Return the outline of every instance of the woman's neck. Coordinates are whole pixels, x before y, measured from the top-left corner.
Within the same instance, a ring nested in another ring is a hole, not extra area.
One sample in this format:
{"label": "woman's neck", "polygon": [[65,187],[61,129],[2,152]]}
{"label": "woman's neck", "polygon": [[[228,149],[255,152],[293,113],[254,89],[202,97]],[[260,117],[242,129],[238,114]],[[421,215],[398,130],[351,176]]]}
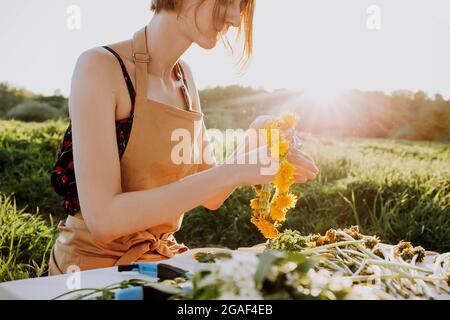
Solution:
{"label": "woman's neck", "polygon": [[192,42],[182,31],[178,22],[176,13],[162,11],[159,13],[154,15],[147,26],[147,39],[149,54],[153,62],[149,66],[149,73],[161,79],[168,83],[171,81],[173,68],[183,54],[190,46]]}

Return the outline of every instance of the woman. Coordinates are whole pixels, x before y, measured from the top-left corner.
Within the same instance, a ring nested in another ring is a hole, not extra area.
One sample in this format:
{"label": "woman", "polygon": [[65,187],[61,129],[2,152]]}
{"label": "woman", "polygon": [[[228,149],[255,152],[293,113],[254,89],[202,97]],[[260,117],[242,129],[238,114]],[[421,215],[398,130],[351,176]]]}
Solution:
{"label": "woman", "polygon": [[[180,229],[183,213],[200,205],[215,211],[238,186],[266,183],[273,180],[274,174],[261,174],[262,164],[217,164],[210,148],[197,91],[190,67],[179,58],[194,43],[205,49],[214,48],[220,35],[224,35],[231,25],[245,31],[245,53],[247,61],[252,51],[252,21],[255,3],[251,0],[154,0],[151,8],[154,14],[149,24],[135,33],[132,39],[87,51],[79,57],[73,74],[69,106],[71,122],[61,145],[52,178],[52,184],[56,192],[64,196],[64,207],[69,217],[58,225],[59,235],[49,260],[49,275],[55,275],[79,269],[83,270],[127,264],[137,261],[157,261],[169,258],[188,249],[175,241],[173,233]],[[209,155],[211,161],[190,161],[175,165],[172,153],[175,144],[170,137],[178,129],[186,130],[195,140],[194,147],[204,146],[191,154]],[[318,171],[312,159],[294,147],[289,156],[298,170],[297,181],[303,183],[308,179],[314,179]],[[240,160],[261,149],[248,150],[244,142],[232,156]],[[251,128],[261,128],[270,118],[261,116],[252,123]],[[201,131],[194,128],[196,123],[201,123]]]}

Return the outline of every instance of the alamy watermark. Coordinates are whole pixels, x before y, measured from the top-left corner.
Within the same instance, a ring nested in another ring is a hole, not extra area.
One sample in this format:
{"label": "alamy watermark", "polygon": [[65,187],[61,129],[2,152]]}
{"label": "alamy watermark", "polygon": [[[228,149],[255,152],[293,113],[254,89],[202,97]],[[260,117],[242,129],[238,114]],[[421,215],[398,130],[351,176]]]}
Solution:
{"label": "alamy watermark", "polygon": [[367,8],[366,12],[368,16],[366,21],[366,25],[367,29],[372,30],[380,30],[381,28],[381,8],[377,5],[372,5]]}
{"label": "alamy watermark", "polygon": [[66,12],[67,14],[66,25],[69,30],[80,30],[81,28],[81,8],[77,5],[71,5],[67,7]]}
{"label": "alamy watermark", "polygon": [[[271,138],[270,145],[266,144],[268,129],[255,129],[251,128],[245,131],[242,129],[227,129],[223,131],[216,129],[210,129],[207,136],[216,143],[215,151],[220,155],[226,155],[226,150],[228,145],[238,145],[239,150],[235,150],[232,156],[218,160],[226,164],[259,164],[261,167],[261,175],[269,175],[279,168],[279,147],[281,135],[279,129],[270,129]],[[190,131],[184,128],[175,129],[171,135],[171,141],[178,143],[172,148],[171,155],[171,159],[174,164],[200,164],[205,163],[210,165],[215,162],[211,151],[203,146],[204,139],[199,135],[202,127],[202,121],[194,121],[194,136],[192,136]]]}
{"label": "alamy watermark", "polygon": [[66,280],[66,285],[69,290],[76,290],[81,289],[81,271],[79,266],[75,265],[71,265],[67,268],[66,272],[68,276]]}

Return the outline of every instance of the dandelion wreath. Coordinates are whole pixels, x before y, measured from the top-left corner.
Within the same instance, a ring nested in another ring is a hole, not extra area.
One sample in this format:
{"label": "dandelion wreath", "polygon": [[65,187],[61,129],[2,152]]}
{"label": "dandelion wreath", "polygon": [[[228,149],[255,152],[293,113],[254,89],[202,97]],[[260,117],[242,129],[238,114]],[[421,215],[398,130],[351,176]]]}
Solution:
{"label": "dandelion wreath", "polygon": [[[280,118],[275,121],[270,123],[265,126],[269,151],[271,157],[279,157],[279,169],[272,183],[252,186],[252,188],[255,192],[257,197],[250,201],[250,206],[252,210],[252,216],[251,221],[258,229],[266,239],[271,239],[276,238],[279,234],[278,229],[283,221],[285,221],[286,215],[289,210],[295,207],[298,197],[290,192],[290,187],[295,181],[295,176],[296,168],[287,159],[290,144],[283,132],[295,126],[298,120],[294,114],[290,113],[285,113]],[[279,139],[273,139],[274,130],[277,130]]]}

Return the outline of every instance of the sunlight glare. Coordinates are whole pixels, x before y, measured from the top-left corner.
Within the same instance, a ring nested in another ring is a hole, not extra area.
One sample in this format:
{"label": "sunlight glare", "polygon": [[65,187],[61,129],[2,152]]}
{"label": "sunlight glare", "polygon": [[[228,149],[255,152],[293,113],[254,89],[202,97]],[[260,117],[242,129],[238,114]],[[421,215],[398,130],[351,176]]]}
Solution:
{"label": "sunlight glare", "polygon": [[307,88],[302,91],[305,99],[310,102],[319,106],[328,106],[336,104],[343,96],[345,92],[345,89],[327,87],[326,85],[322,87],[319,86]]}

